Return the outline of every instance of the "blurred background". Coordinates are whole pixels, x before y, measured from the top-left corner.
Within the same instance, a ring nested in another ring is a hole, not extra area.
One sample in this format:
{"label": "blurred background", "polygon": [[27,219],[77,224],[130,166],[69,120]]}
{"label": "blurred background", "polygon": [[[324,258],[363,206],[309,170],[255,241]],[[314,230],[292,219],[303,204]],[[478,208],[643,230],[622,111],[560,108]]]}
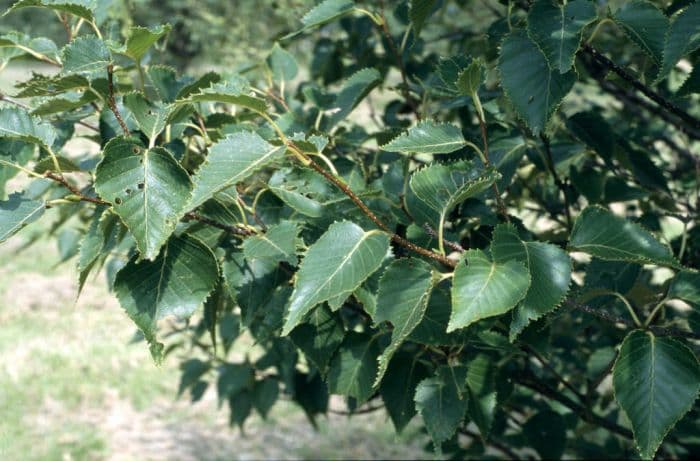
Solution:
{"label": "blurred background", "polygon": [[[144,344],[135,340],[135,328],[107,289],[103,273],[88,283],[78,299],[75,261],[78,234],[67,227],[55,230],[50,219],[44,219],[0,247],[0,460],[206,460],[306,458],[418,458],[428,456],[415,427],[408,427],[399,440],[383,412],[352,417],[332,413],[315,431],[298,407],[283,402],[275,406],[267,421],[252,417],[242,432],[228,425],[228,408],[218,409],[213,389],[194,405],[187,395],[178,398],[179,362],[175,356],[156,368]],[[173,29],[162,52],[154,54],[159,61],[195,75],[210,69],[235,71],[265,58],[276,38],[296,28],[303,13],[315,4],[315,0],[97,0],[100,26],[107,36],[133,25],[171,24]],[[49,37],[60,47],[67,41],[64,28],[52,12],[31,8],[14,12],[0,19],[0,34],[16,31]],[[32,72],[53,72],[35,61],[5,59],[6,48],[0,48],[0,92],[13,95],[15,82],[28,78]],[[291,50],[301,65],[312,58],[302,39]],[[7,181],[6,193],[21,189],[26,181],[21,175],[10,179],[0,176],[0,183]],[[74,141],[69,145],[78,155],[96,147],[93,143]],[[0,0],[0,10],[5,11],[14,1]],[[53,231],[60,237],[50,241],[42,237]],[[238,348],[245,348],[244,342],[236,342]]]}

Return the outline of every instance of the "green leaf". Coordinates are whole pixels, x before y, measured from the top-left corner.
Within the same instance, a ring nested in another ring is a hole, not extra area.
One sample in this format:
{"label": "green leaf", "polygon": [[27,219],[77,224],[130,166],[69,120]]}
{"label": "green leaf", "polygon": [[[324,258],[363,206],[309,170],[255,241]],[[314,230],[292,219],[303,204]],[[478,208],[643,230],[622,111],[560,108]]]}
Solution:
{"label": "green leaf", "polygon": [[0,201],[0,243],[4,242],[27,225],[37,220],[43,213],[45,209],[45,202],[28,198],[22,193],[15,193],[10,195],[6,201]]}
{"label": "green leaf", "polygon": [[140,93],[131,93],[124,96],[123,100],[125,105],[133,115],[140,129],[149,140],[151,146],[155,145],[156,138],[165,128],[167,124],[168,118],[171,113],[171,108],[161,103],[151,103]]}
{"label": "green leaf", "polygon": [[104,244],[105,237],[100,224],[103,220],[103,216],[108,207],[100,205],[96,207],[87,231],[81,243],[80,247],[78,267],[79,273],[88,268],[95,260],[99,256]]}
{"label": "green leaf", "polygon": [[276,264],[277,263],[283,261],[293,266],[297,264],[296,248],[299,229],[296,223],[289,221],[285,221],[269,227],[266,232],[246,238],[243,244],[243,252],[247,260],[260,259],[264,259]]}
{"label": "green leaf", "polygon": [[81,36],[76,38],[62,49],[63,74],[89,74],[103,70],[105,77],[107,74],[107,67],[112,61],[111,53],[104,41],[98,38],[90,36]]}
{"label": "green leaf", "polygon": [[290,337],[296,346],[303,352],[306,357],[322,374],[326,375],[328,363],[343,340],[345,333],[342,321],[337,313],[333,313],[325,304],[312,311],[307,322],[303,323],[292,330]]}
{"label": "green leaf", "polygon": [[380,392],[387,411],[398,433],[404,429],[416,413],[415,403],[414,399],[416,388],[421,381],[429,376],[429,371],[425,364],[419,360],[420,356],[414,352],[399,351],[395,355],[395,359],[391,361],[380,385]]}
{"label": "green leaf", "polygon": [[672,267],[681,267],[667,246],[658,241],[651,233],[637,224],[615,215],[607,209],[597,206],[589,206],[581,212],[576,221],[572,230],[569,245],[571,249],[585,252],[605,260],[615,260],[635,262],[642,264],[654,264]]}
{"label": "green leaf", "polygon": [[150,81],[160,100],[166,103],[173,103],[177,98],[179,93],[185,86],[187,80],[178,78],[177,73],[173,68],[166,66],[158,65],[148,66],[146,72]]}
{"label": "green leaf", "polygon": [[0,108],[0,138],[14,139],[33,143],[45,148],[50,148],[53,144],[57,136],[55,129],[51,124],[41,121],[39,118],[31,116],[26,110],[15,107]]}
{"label": "green leaf", "polygon": [[410,20],[417,37],[419,35],[426,20],[432,12],[437,0],[411,0],[410,4],[409,15]]}
{"label": "green leaf", "polygon": [[130,27],[126,43],[125,48],[122,52],[131,58],[135,61],[139,62],[151,46],[157,42],[161,38],[169,33],[171,29],[171,27],[168,23],[157,27],[151,28],[136,26]]}
{"label": "green leaf", "polygon": [[98,100],[98,96],[92,92],[78,92],[66,94],[62,97],[57,97],[45,100],[32,111],[32,115],[43,116],[51,115],[61,112],[68,112],[80,108],[97,100]]}
{"label": "green leaf", "polygon": [[374,385],[377,386],[381,381],[394,354],[409,335],[421,322],[426,310],[434,282],[432,269],[430,265],[418,259],[402,258],[391,263],[380,279],[377,300],[377,307],[373,317],[375,323],[388,322],[393,326],[391,342],[379,358],[379,368]]}
{"label": "green leaf", "polygon": [[32,38],[25,34],[17,32],[10,32],[0,36],[0,50],[4,51],[5,56],[2,60],[6,62],[15,58],[26,54],[40,60],[46,60],[47,58],[54,61],[58,61],[58,49],[54,41],[44,37],[40,37]]}
{"label": "green leaf", "polygon": [[31,80],[15,85],[22,90],[14,96],[20,98],[40,96],[54,96],[72,90],[87,89],[90,85],[89,80],[81,75],[53,76],[47,76],[35,74]]}
{"label": "green leaf", "polygon": [[460,76],[460,74],[470,66],[472,59],[467,55],[461,54],[460,54],[446,58],[441,58],[436,67],[436,72],[443,84],[442,90],[448,93],[459,93],[459,89],[457,86],[457,82]]}
{"label": "green leaf", "polygon": [[104,148],[104,157],[96,169],[95,189],[102,198],[112,203],[114,212],[119,216],[135,238],[141,257],[152,260],[158,256],[159,250],[174,230],[179,220],[184,214],[186,205],[190,198],[192,185],[187,173],[165,148],[157,147],[147,150],[136,140],[132,138],[119,137],[111,140]]}
{"label": "green leaf", "polygon": [[622,6],[614,13],[613,17],[614,21],[620,25],[629,38],[633,41],[659,65],[662,61],[666,34],[669,26],[669,21],[662,11],[649,1],[643,0],[631,0],[633,1],[623,2]]}
{"label": "green leaf", "polygon": [[195,89],[183,88],[178,96],[177,105],[198,102],[216,102],[237,105],[251,110],[258,113],[264,113],[267,108],[267,104],[265,100],[256,97],[249,94],[249,90],[247,86],[231,82],[213,83],[209,88],[201,88],[198,93],[189,93]]}
{"label": "green leaf", "polygon": [[700,365],[694,353],[680,341],[667,337],[655,337],[651,332],[633,331],[623,341],[618,358],[613,369],[613,385],[616,399],[629,419],[641,457],[645,459],[652,459],[663,439],[681,417],[691,409],[700,389]]}
{"label": "green leaf", "polygon": [[491,246],[491,252],[495,261],[500,263],[512,260],[516,260],[525,264],[531,276],[531,282],[525,297],[514,311],[510,329],[510,336],[511,342],[531,322],[556,309],[565,297],[568,291],[571,280],[572,264],[568,254],[560,248],[551,244],[540,242],[526,242],[520,239],[516,230],[513,225],[499,225],[494,231]]}
{"label": "green leaf", "polygon": [[696,64],[690,74],[683,83],[683,85],[678,89],[677,95],[682,97],[684,96],[688,96],[692,94],[700,94],[700,66]]}
{"label": "green leaf", "polygon": [[271,52],[266,61],[272,73],[274,80],[279,81],[290,81],[294,79],[298,72],[298,66],[294,57],[277,43],[275,43]]}
{"label": "green leaf", "polygon": [[571,70],[563,74],[550,68],[545,56],[524,31],[515,30],[506,37],[502,44],[498,63],[498,67],[504,91],[522,120],[523,119],[535,136],[545,129],[550,119],[563,99],[571,89],[576,80],[575,70]]}
{"label": "green leaf", "polygon": [[495,383],[495,367],[492,359],[488,356],[484,354],[478,354],[475,359],[470,362],[467,368],[467,386],[469,390],[468,409],[469,415],[479,429],[483,439],[487,439],[493,423],[496,407],[497,399]]}
{"label": "green leaf", "polygon": [[304,15],[301,20],[304,25],[302,31],[328,23],[354,10],[355,6],[354,2],[351,0],[324,0]]}
{"label": "green leaf", "polygon": [[171,315],[180,318],[189,318],[204,302],[218,282],[219,271],[216,259],[210,249],[194,238],[185,235],[171,238],[157,258],[152,261],[137,262],[138,258],[134,257],[118,273],[113,287],[121,305],[142,332],[149,343],[155,360],[159,362],[162,357],[162,346],[156,342],[157,321]]}
{"label": "green leaf", "polygon": [[366,68],[356,72],[346,80],[336,97],[332,106],[333,114],[329,117],[327,128],[330,128],[346,118],[373,88],[380,84],[382,80],[380,72],[373,68]]}
{"label": "green leaf", "polygon": [[269,186],[269,190],[278,198],[292,209],[306,216],[313,218],[318,218],[323,216],[323,205],[319,202],[300,193],[279,187]]}
{"label": "green leaf", "polygon": [[663,56],[661,68],[657,80],[664,78],[681,58],[700,48],[700,2],[696,1],[677,14],[671,24],[667,34],[665,44],[663,50]]}
{"label": "green leaf", "polygon": [[[46,157],[36,163],[33,170],[41,175],[47,171],[54,171],[55,167],[53,159],[50,157]],[[71,160],[63,156],[57,155],[56,157],[62,172],[74,172],[81,171],[79,166],[77,165]]]}
{"label": "green leaf", "polygon": [[421,381],[416,388],[415,399],[416,408],[421,415],[428,431],[436,447],[440,447],[442,443],[452,437],[464,418],[468,402],[467,395],[462,392],[465,380],[457,378],[461,370],[454,371],[447,366],[443,366],[438,371],[436,376]]}
{"label": "green leaf", "polygon": [[210,147],[209,152],[204,162],[194,176],[194,189],[189,208],[195,208],[211,198],[215,194],[246,179],[256,171],[274,161],[283,157],[287,146],[274,146],[270,144],[257,134],[250,132],[239,132],[228,136]]}
{"label": "green leaf", "polygon": [[566,447],[566,420],[557,412],[550,410],[545,410],[539,412],[527,420],[523,427],[523,432],[531,446],[535,449],[542,459],[561,459]]}
{"label": "green leaf", "polygon": [[390,152],[397,152],[407,154],[415,153],[418,154],[444,154],[456,151],[464,147],[466,143],[460,128],[454,125],[446,123],[440,123],[430,120],[423,120],[406,132],[398,136],[388,143],[382,146],[381,149]]}
{"label": "green leaf", "polygon": [[256,382],[255,386],[252,393],[253,403],[254,408],[256,409],[263,419],[265,420],[270,410],[278,398],[279,392],[279,384],[277,380],[272,377],[269,377]]}
{"label": "green leaf", "polygon": [[366,232],[354,223],[343,221],[332,224],[324,234],[308,249],[297,273],[295,288],[289,303],[282,335],[287,335],[304,317],[313,307],[328,300],[332,309],[337,309],[350,294],[367,278],[379,268],[389,248],[389,237],[383,232],[376,230]]}
{"label": "green leaf", "polygon": [[94,22],[94,12],[97,5],[95,0],[20,0],[15,3],[3,14],[6,15],[21,8],[32,7],[36,7],[47,8],[55,11],[68,13],[84,19],[90,22]]}
{"label": "green leaf", "polygon": [[492,185],[498,177],[498,173],[492,168],[483,170],[470,161],[460,161],[447,164],[434,163],[415,172],[410,178],[410,187],[417,197],[435,211],[444,215],[448,213],[453,207],[471,197],[478,195],[483,192]]}
{"label": "green leaf", "polygon": [[452,291],[452,313],[448,326],[447,332],[466,327],[481,319],[502,314],[509,311],[526,296],[530,283],[530,275],[526,267],[520,262],[513,260],[502,263],[490,261],[484,252],[480,250],[468,250],[454,272]]}
{"label": "green leaf", "polygon": [[329,392],[333,394],[337,394],[355,398],[359,405],[363,403],[372,395],[374,379],[377,374],[377,361],[380,351],[378,344],[378,336],[373,336],[367,333],[361,333],[351,331],[345,337],[334,357],[330,362],[327,380]]}
{"label": "green leaf", "polygon": [[691,303],[700,305],[700,272],[688,270],[684,270],[677,273],[672,280],[669,289],[667,297],[670,298],[677,298]]}
{"label": "green leaf", "polygon": [[460,71],[456,83],[456,87],[462,95],[475,97],[484,79],[483,72],[483,63],[481,59],[473,59],[469,65],[464,70]]}
{"label": "green leaf", "polygon": [[553,70],[559,70],[562,74],[568,72],[573,65],[575,55],[580,45],[583,28],[596,19],[596,11],[593,3],[588,0],[575,0],[567,2],[562,6],[552,0],[538,0],[532,4],[527,17],[528,26],[528,34],[542,51]]}

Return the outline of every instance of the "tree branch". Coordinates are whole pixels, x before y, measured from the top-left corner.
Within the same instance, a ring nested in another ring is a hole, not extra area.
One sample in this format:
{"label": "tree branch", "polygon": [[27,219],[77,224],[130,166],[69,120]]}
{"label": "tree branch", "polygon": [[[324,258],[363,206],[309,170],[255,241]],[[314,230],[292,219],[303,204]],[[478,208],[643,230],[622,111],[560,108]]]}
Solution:
{"label": "tree branch", "polygon": [[445,256],[427,249],[419,246],[411,242],[391,231],[387,224],[380,220],[354,192],[345,184],[343,180],[332,174],[311,158],[305,154],[293,142],[289,141],[288,146],[297,154],[298,158],[324,177],[328,181],[337,187],[371,220],[382,230],[390,234],[391,240],[400,245],[416,253],[434,260],[450,268],[454,269],[458,264]]}
{"label": "tree branch", "polygon": [[567,193],[566,186],[560,178],[556,170],[552,156],[549,138],[543,133],[540,136],[543,143],[547,162],[546,162],[552,176],[557,187],[561,192],[563,196],[566,219],[568,229],[571,230],[572,226],[572,220],[570,210],[570,204]]}
{"label": "tree branch", "polygon": [[583,52],[591,57],[594,61],[612,71],[635,88],[664,109],[672,113],[682,120],[694,129],[700,129],[700,119],[696,118],[674,104],[649,87],[642,83],[624,69],[620,67],[589,44],[583,44],[582,48]]}
{"label": "tree branch", "polygon": [[403,84],[402,93],[404,98],[411,108],[419,121],[421,119],[421,115],[415,101],[410,94],[410,88],[404,63],[394,40],[390,32],[384,12],[384,3],[383,0],[380,3],[380,15],[382,22],[380,27],[388,43],[397,65],[400,72]]}
{"label": "tree branch", "polygon": [[108,104],[123,131],[126,136],[130,136],[130,131],[124,121],[117,107],[114,95],[113,74],[113,64],[109,63],[107,67],[108,79]]}
{"label": "tree branch", "polygon": [[584,406],[578,404],[568,397],[558,392],[546,384],[539,381],[536,378],[531,372],[525,371],[515,380],[516,383],[535,391],[548,398],[557,401],[570,409],[575,413],[583,420],[590,423],[604,428],[624,438],[631,440],[633,435],[631,431],[607,419],[592,412]]}
{"label": "tree branch", "polygon": [[61,184],[82,201],[84,201],[100,205],[111,205],[110,203],[98,198],[84,195],[79,189],[71,184],[66,178],[51,171],[48,171],[44,173],[45,178],[51,179]]}
{"label": "tree branch", "polygon": [[[587,305],[577,303],[571,300],[566,300],[565,303],[569,306],[576,309],[599,318],[613,324],[622,324],[628,328],[639,329],[639,327],[629,320],[624,318],[613,315],[606,311],[593,308]],[[659,336],[668,336],[679,337],[689,339],[700,340],[700,334],[671,327],[664,327],[653,325],[643,328]]]}

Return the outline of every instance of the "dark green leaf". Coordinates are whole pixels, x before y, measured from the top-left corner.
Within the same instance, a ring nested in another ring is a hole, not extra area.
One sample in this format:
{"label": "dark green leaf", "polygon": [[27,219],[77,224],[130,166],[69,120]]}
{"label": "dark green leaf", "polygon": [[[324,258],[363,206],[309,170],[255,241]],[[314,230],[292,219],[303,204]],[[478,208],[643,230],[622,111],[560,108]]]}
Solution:
{"label": "dark green leaf", "polygon": [[452,313],[448,327],[447,332],[466,327],[481,319],[502,314],[509,311],[526,296],[530,283],[530,275],[526,266],[520,262],[513,260],[502,263],[490,261],[484,252],[480,250],[468,250],[458,265],[453,277],[452,298]]}
{"label": "dark green leaf", "polygon": [[329,361],[343,340],[345,333],[342,321],[337,313],[332,313],[327,306],[322,305],[312,311],[308,320],[292,330],[290,337],[295,344],[305,355],[321,373],[325,375]]}
{"label": "dark green leaf", "polygon": [[14,139],[37,144],[45,148],[50,148],[58,135],[52,125],[30,115],[26,110],[15,107],[0,108],[0,138]]}
{"label": "dark green leaf", "polygon": [[416,413],[414,397],[419,382],[428,377],[429,372],[425,364],[420,361],[418,353],[399,351],[395,355],[395,359],[390,362],[380,386],[380,392],[388,413],[395,427],[397,432],[401,432],[406,426]]}
{"label": "dark green leaf", "polygon": [[390,152],[398,152],[408,154],[414,153],[423,154],[441,154],[450,153],[460,149],[466,145],[466,142],[459,127],[451,124],[443,123],[439,123],[429,120],[425,120],[420,122],[405,133],[400,135],[387,144],[383,145],[380,149]]}
{"label": "dark green leaf", "polygon": [[328,121],[328,128],[332,127],[347,117],[372,89],[381,83],[381,76],[377,70],[372,68],[367,68],[358,71],[348,78],[345,82],[337,95],[331,108],[333,112]]}
{"label": "dark green leaf", "polygon": [[518,115],[522,118],[533,133],[537,135],[545,129],[550,119],[563,99],[571,89],[576,79],[575,71],[571,70],[563,74],[558,71],[550,69],[546,57],[524,31],[516,30],[507,36],[502,44],[498,63],[498,67],[504,91],[513,105]]}
{"label": "dark green leaf", "polygon": [[43,213],[45,209],[45,202],[28,198],[22,193],[14,193],[5,201],[0,201],[0,243],[4,242],[27,225],[37,220]]}
{"label": "dark green leaf", "polygon": [[135,239],[142,257],[151,260],[158,256],[159,250],[174,230],[177,223],[183,215],[191,194],[191,182],[187,173],[172,156],[168,151],[160,147],[146,149],[134,138],[117,137],[110,141],[104,148],[104,158],[98,165],[96,171],[95,189],[102,198],[112,203],[114,212],[118,214]]}
{"label": "dark green leaf", "polygon": [[426,20],[432,12],[437,0],[411,0],[410,4],[409,15],[412,25],[415,31],[416,36],[418,36]]}
{"label": "dark green leaf", "polygon": [[631,0],[633,1],[623,2],[622,6],[614,13],[613,18],[623,29],[630,39],[634,42],[659,65],[663,59],[665,39],[669,25],[669,21],[662,11],[649,1],[643,0]]}
{"label": "dark green leaf", "polygon": [[626,414],[632,426],[635,440],[642,458],[652,459],[663,439],[683,415],[691,409],[700,389],[700,365],[694,353],[680,341],[667,337],[656,337],[650,332],[634,331],[625,338],[613,370],[613,385],[616,399]]}
{"label": "dark green leaf", "polygon": [[552,0],[537,0],[532,5],[528,14],[528,34],[538,45],[544,54],[552,69],[559,70],[562,74],[568,72],[572,66],[581,41],[581,33],[584,27],[597,18],[594,5],[588,0],[573,0],[560,5]]}
{"label": "dark green leaf", "polygon": [[330,362],[327,380],[330,393],[343,395],[357,399],[359,404],[364,403],[372,394],[374,388],[373,384],[377,375],[378,365],[377,361],[380,351],[378,344],[378,337],[365,333],[359,333],[351,331],[345,337],[334,357]]}
{"label": "dark green leaf", "polygon": [[442,366],[436,376],[421,381],[416,388],[415,399],[416,409],[421,415],[434,444],[438,447],[445,441],[452,437],[462,421],[467,410],[468,401],[467,394],[463,394],[464,381],[455,378],[460,374],[446,366]]}
{"label": "dark green leaf", "polygon": [[155,360],[159,362],[162,357],[156,338],[157,322],[163,318],[171,315],[180,318],[187,318],[202,304],[216,286],[219,275],[218,263],[210,249],[192,237],[184,236],[171,238],[158,257],[152,261],[137,262],[137,257],[132,258],[126,266],[117,273],[114,289],[122,307],[141,330],[151,346],[151,350]]}
{"label": "dark green leaf", "polygon": [[678,298],[688,302],[700,305],[700,272],[688,270],[684,270],[677,273],[671,281],[667,297],[670,298]]}
{"label": "dark green leaf", "polygon": [[569,244],[570,248],[588,253],[605,260],[615,260],[635,262],[642,264],[656,264],[679,268],[679,264],[668,247],[660,242],[648,231],[637,224],[615,215],[608,210],[598,206],[589,206],[578,216],[572,231]]}
{"label": "dark green leaf", "polygon": [[194,208],[202,204],[217,193],[244,180],[261,168],[276,160],[282,158],[286,150],[286,146],[273,146],[256,134],[249,132],[239,132],[228,136],[209,148],[209,154],[194,176],[194,189],[189,208]]}
{"label": "dark green leaf", "polygon": [[504,262],[511,260],[516,260],[525,264],[531,276],[531,282],[525,297],[514,311],[510,329],[510,337],[512,341],[531,321],[536,320],[557,308],[568,292],[572,272],[571,261],[567,253],[557,246],[541,242],[524,242],[519,236],[515,228],[511,225],[500,225],[494,231],[491,252],[495,261]]}
{"label": "dark green leaf", "polygon": [[379,288],[377,298],[377,307],[373,317],[375,323],[388,322],[393,326],[391,342],[379,358],[379,369],[375,382],[375,386],[380,383],[386,371],[392,357],[404,341],[422,320],[426,310],[433,285],[433,272],[431,266],[420,260],[403,258],[393,262],[386,270],[379,282]]}
{"label": "dark green leaf", "polygon": [[324,234],[308,249],[297,273],[295,288],[288,306],[283,335],[288,334],[297,325],[301,323],[305,315],[314,307],[323,302],[328,301],[332,309],[337,309],[352,292],[368,277],[379,268],[389,248],[389,237],[383,232],[375,230],[367,232],[355,224],[345,221],[333,223]]}
{"label": "dark green leaf", "polygon": [[94,13],[96,5],[95,0],[19,0],[9,9],[4,13],[5,15],[11,12],[22,8],[31,7],[36,7],[47,8],[55,11],[68,13],[84,19],[90,22],[94,21]]}
{"label": "dark green leaf", "polygon": [[285,50],[276,43],[267,59],[267,63],[272,73],[273,77],[276,81],[290,81],[294,79],[298,72],[298,67],[295,59],[289,52]]}
{"label": "dark green leaf", "polygon": [[76,38],[62,49],[61,55],[63,64],[63,72],[67,74],[90,74],[101,71],[107,76],[107,67],[112,61],[111,53],[104,41],[98,38],[89,36],[81,36]]}

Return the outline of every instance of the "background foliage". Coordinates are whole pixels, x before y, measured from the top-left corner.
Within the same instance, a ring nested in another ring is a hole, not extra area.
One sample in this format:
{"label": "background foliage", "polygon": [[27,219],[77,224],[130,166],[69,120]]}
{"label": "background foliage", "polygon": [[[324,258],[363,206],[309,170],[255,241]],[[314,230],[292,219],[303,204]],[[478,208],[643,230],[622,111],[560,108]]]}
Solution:
{"label": "background foliage", "polygon": [[[35,59],[56,68],[19,84],[0,110],[0,185],[19,174],[34,178],[23,191],[6,194],[0,205],[0,243],[55,208],[60,217],[50,228],[66,258],[76,260],[81,289],[102,268],[112,291],[143,336],[156,363],[173,354],[184,359],[179,391],[198,401],[210,385],[230,408],[231,422],[242,427],[253,410],[265,417],[279,398],[297,402],[313,424],[323,424],[330,394],[344,396],[349,414],[385,410],[398,432],[417,414],[435,450],[447,456],[630,457],[685,457],[697,450],[699,374],[697,351],[700,287],[697,215],[700,168],[699,52],[700,4],[691,2],[486,2],[419,0],[399,2],[250,2],[117,2],[20,0],[5,18],[21,30],[0,36],[3,66],[14,59]],[[99,146],[95,155],[70,156],[65,143],[81,137]],[[231,346],[245,337],[255,342],[244,358],[231,356]],[[56,24],[43,30],[22,18],[38,11]],[[163,7],[169,24],[156,24]],[[213,72],[199,65],[214,60]]]}

